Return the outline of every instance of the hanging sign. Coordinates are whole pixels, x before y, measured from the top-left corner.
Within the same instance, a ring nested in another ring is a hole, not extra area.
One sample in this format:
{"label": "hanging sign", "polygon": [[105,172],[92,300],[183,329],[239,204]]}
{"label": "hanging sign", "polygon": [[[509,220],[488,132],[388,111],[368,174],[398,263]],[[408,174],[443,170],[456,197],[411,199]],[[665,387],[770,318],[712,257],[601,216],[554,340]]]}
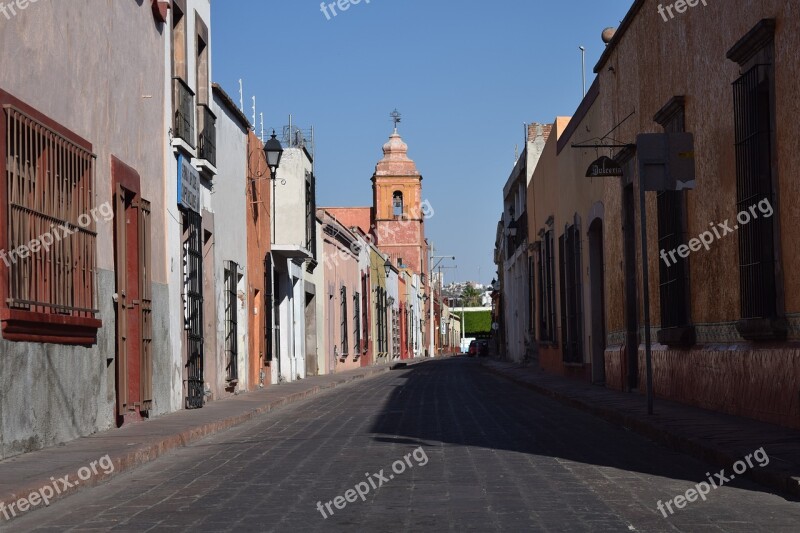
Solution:
{"label": "hanging sign", "polygon": [[199,173],[192,165],[189,159],[181,155],[178,158],[178,177],[177,181],[178,193],[178,201],[180,205],[197,213],[200,213],[200,180]]}
{"label": "hanging sign", "polygon": [[608,156],[602,156],[590,165],[586,173],[586,177],[621,177],[623,174],[623,170],[617,162]]}

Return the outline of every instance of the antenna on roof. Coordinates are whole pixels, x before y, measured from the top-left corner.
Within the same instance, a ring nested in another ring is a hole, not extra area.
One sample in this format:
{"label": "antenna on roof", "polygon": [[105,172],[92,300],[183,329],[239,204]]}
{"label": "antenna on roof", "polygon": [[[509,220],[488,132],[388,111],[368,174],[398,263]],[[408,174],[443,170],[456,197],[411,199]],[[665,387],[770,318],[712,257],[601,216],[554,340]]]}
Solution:
{"label": "antenna on roof", "polygon": [[260,115],[261,126],[260,137],[261,141],[264,142],[264,125],[263,112],[261,112]]}
{"label": "antenna on roof", "polygon": [[240,77],[239,82],[239,94],[240,98],[239,99],[240,106],[240,110],[243,114],[244,109],[243,108],[243,81]]}
{"label": "antenna on roof", "polygon": [[255,127],[256,123],[257,125],[256,119],[257,115],[256,114],[256,96],[253,96],[252,99],[253,104],[252,109],[253,115],[252,123],[255,129]]}

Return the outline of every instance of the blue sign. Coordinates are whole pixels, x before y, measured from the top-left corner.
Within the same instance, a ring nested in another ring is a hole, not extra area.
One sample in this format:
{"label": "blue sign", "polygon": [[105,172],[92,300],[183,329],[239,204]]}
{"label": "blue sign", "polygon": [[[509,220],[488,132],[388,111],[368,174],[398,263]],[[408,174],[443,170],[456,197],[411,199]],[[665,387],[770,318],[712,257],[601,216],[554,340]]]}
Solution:
{"label": "blue sign", "polygon": [[178,177],[177,182],[178,204],[199,214],[200,211],[200,177],[198,172],[187,158],[182,155],[178,155]]}

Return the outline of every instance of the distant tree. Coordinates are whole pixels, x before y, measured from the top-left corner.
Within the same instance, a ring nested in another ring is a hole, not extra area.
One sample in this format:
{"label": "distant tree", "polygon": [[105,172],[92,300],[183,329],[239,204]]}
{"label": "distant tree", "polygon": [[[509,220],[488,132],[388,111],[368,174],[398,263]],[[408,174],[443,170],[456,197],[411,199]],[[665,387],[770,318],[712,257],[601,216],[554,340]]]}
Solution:
{"label": "distant tree", "polygon": [[480,307],[482,303],[482,293],[477,289],[470,284],[468,284],[462,292],[461,298],[463,299],[465,307]]}

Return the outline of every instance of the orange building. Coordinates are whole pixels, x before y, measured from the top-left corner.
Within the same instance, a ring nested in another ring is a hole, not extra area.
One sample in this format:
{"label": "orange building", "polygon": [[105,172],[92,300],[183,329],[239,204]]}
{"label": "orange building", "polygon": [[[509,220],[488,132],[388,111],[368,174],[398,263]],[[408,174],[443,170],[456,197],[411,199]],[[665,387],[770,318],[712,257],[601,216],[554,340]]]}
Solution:
{"label": "orange building", "polygon": [[247,212],[247,267],[249,285],[248,289],[248,342],[250,363],[248,380],[250,389],[271,383],[269,367],[272,359],[272,325],[271,312],[273,308],[270,255],[271,241],[270,211],[271,207],[271,186],[270,175],[263,152],[263,144],[251,130],[248,139],[248,180],[245,199]]}

